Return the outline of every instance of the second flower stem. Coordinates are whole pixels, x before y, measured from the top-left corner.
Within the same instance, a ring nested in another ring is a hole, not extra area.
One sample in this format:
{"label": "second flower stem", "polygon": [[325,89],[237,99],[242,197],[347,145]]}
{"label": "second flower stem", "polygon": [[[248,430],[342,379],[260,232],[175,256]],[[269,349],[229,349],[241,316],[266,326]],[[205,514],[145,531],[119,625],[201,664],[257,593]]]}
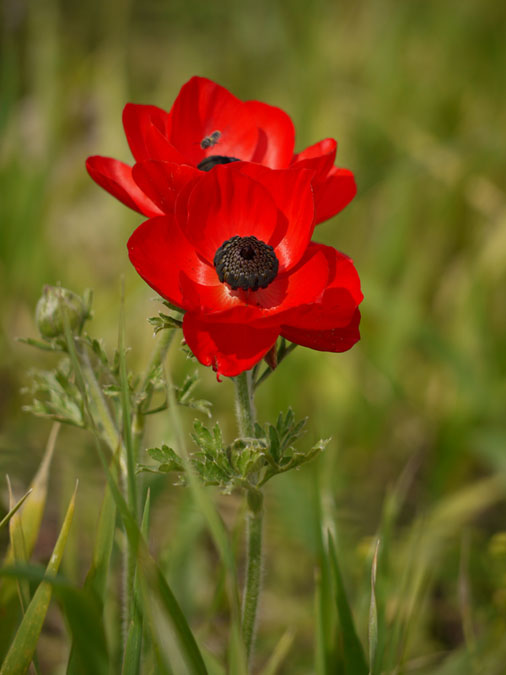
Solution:
{"label": "second flower stem", "polygon": [[[261,585],[262,563],[263,494],[252,485],[247,494],[248,511],[247,516],[247,564],[242,609],[242,633],[248,661],[251,655],[254,639],[257,611]],[[253,397],[252,371],[246,371],[234,378],[236,390],[236,411],[240,435],[244,438],[255,436],[255,411]]]}

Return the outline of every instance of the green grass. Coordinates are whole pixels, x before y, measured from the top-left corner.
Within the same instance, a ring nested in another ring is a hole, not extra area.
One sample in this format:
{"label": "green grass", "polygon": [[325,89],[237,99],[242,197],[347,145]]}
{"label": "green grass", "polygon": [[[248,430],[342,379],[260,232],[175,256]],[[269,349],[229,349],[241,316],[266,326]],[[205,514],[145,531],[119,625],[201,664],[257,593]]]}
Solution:
{"label": "green grass", "polygon": [[[129,368],[144,370],[153,347],[152,332],[145,319],[158,311],[153,295],[127,261],[126,239],[141,219],[100,190],[85,174],[84,159],[94,153],[131,160],[120,122],[125,101],[152,103],[168,109],[182,84],[195,73],[215,79],[242,98],[263,100],[286,109],[297,126],[297,150],[328,135],[339,141],[338,162],[354,170],[359,188],[355,201],[333,221],[319,226],[315,237],[352,255],[363,281],[362,340],[351,352],[337,356],[298,348],[261,389],[257,404],[261,421],[276,419],[278,411],[293,405],[297,418],[309,415],[308,447],[321,437],[334,438],[317,463],[271,481],[266,490],[265,572],[254,665],[259,674],[277,650],[283,657],[277,673],[347,672],[334,599],[336,588],[326,542],[332,531],[344,589],[353,613],[353,624],[367,657],[371,565],[376,536],[380,536],[376,591],[378,622],[377,672],[436,674],[502,673],[505,658],[506,556],[504,515],[506,324],[503,287],[506,280],[505,89],[504,7],[500,3],[466,0],[458,4],[424,0],[353,3],[258,0],[254,3],[144,0],[81,3],[48,0],[37,3],[4,3],[0,52],[0,274],[2,279],[0,357],[0,472],[10,474],[16,501],[24,495],[41,460],[51,425],[21,412],[29,366],[53,368],[56,359],[14,341],[17,336],[37,336],[32,315],[43,284],[59,282],[77,292],[92,286],[95,293],[93,334],[103,336],[109,354],[116,347],[120,305],[120,275],[125,276],[125,338]],[[211,522],[202,497],[158,476],[151,478],[150,545],[198,641],[211,673],[211,653],[223,664],[228,646],[229,575],[216,543],[217,522],[224,522],[243,578],[243,501],[210,492],[222,520]],[[54,453],[46,508],[31,561],[47,565],[77,478],[81,481],[60,574],[73,590],[80,588],[95,557],[94,540],[106,483],[90,433],[63,428]],[[56,673],[66,666],[73,602],[57,587],[38,646],[40,672]],[[113,544],[104,627],[112,672],[120,672],[121,612],[112,592],[122,583],[120,552],[126,541],[118,529]],[[198,396],[213,401],[213,413],[229,439],[234,435],[233,386],[202,368]],[[154,607],[145,628],[166,649],[171,626],[161,607]],[[150,419],[145,448],[170,439],[171,420],[164,413]],[[176,384],[196,366],[186,361],[175,340],[168,359]],[[195,412],[181,410],[182,437],[192,449],[189,433]],[[1,478],[0,521],[10,508],[6,482]],[[162,672],[168,654],[162,649],[150,672]],[[0,552],[8,549],[8,527],[0,529]]]}

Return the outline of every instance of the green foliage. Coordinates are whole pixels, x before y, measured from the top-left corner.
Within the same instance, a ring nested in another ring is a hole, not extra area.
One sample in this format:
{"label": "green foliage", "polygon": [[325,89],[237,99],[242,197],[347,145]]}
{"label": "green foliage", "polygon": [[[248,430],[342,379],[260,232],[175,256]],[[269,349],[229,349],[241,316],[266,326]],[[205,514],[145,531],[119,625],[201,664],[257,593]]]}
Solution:
{"label": "green foliage", "polygon": [[[62,343],[37,341],[29,320],[43,283],[60,279],[75,290],[91,284],[97,289],[96,324],[111,362],[100,371],[100,356],[81,338],[115,424],[120,422],[119,358],[114,356],[119,275],[126,274],[126,331],[133,349],[128,355],[134,411],[148,354],[143,326],[151,293],[129,268],[124,251],[126,238],[142,220],[91,183],[83,166],[86,155],[101,153],[131,162],[121,123],[122,106],[129,100],[169,107],[183,82],[196,72],[217,80],[242,98],[263,100],[287,110],[297,126],[296,152],[327,135],[339,140],[337,164],[355,171],[358,196],[334,221],[317,226],[314,237],[352,255],[363,279],[362,340],[348,355],[330,355],[299,348],[273,371],[262,364],[256,371],[259,417],[266,421],[292,404],[298,416],[309,415],[308,446],[323,434],[335,438],[318,463],[266,485],[267,523],[263,607],[254,666],[261,673],[286,630],[295,636],[277,673],[341,672],[333,648],[335,605],[330,574],[321,563],[317,532],[335,526],[338,560],[360,642],[366,645],[370,603],[371,537],[381,536],[375,591],[378,621],[377,672],[415,672],[421,675],[503,674],[504,670],[505,597],[504,488],[481,480],[504,475],[506,435],[504,416],[506,354],[504,150],[506,146],[504,4],[466,0],[458,5],[436,2],[338,3],[322,0],[308,13],[307,3],[263,0],[248,4],[144,0],[80,3],[49,0],[43,3],[6,3],[1,39],[0,164],[1,203],[0,254],[2,330],[0,334],[0,467],[11,475],[17,498],[26,491],[49,429],[46,420],[20,413],[28,363],[47,373],[61,355]],[[209,673],[234,672],[226,662],[228,605],[223,588],[223,557],[198,499],[157,476],[143,475],[152,488],[151,543],[201,645]],[[110,509],[106,528],[96,523],[103,492],[88,434],[75,434],[57,449],[49,517],[42,519],[45,495],[32,493],[20,510],[28,558],[45,559],[75,473],[88,488],[66,549],[79,571],[96,561],[104,609],[109,672],[121,672],[119,610],[110,592],[123,584],[121,556],[126,541]],[[65,671],[69,635],[56,620],[40,636],[41,670]],[[198,398],[209,398],[227,436],[234,422],[229,386],[204,373]],[[16,579],[3,575],[0,586],[1,644],[8,643],[20,619]],[[150,631],[155,653],[146,654],[146,672],[178,672],[170,627],[154,637],[162,619]],[[101,672],[94,657],[100,648],[97,613],[80,611],[85,673]],[[239,557],[242,550],[241,514],[234,501],[219,499],[222,531]],[[162,415],[151,418],[147,447],[174,436],[174,424]],[[151,401],[145,395],[138,420],[165,404],[164,377],[159,370]],[[70,593],[66,602],[52,585],[67,627],[80,599]],[[118,433],[100,434],[111,450],[111,473],[120,466]],[[177,386],[196,365],[174,358],[170,366]],[[188,438],[186,410],[175,406],[182,420],[182,443],[173,446],[181,458]],[[318,512],[311,497],[315,481],[321,484],[322,509]],[[40,352],[14,342],[17,335],[28,333]],[[468,565],[461,564],[463,536],[469,540]],[[330,627],[329,639],[318,630],[322,623]],[[471,624],[471,641],[465,639],[463,626]],[[3,490],[2,517],[10,508]],[[9,547],[4,526],[0,546]],[[311,644],[319,643],[316,665]]]}
{"label": "green foliage", "polygon": [[[263,428],[258,422],[255,426],[255,438],[238,438],[226,445],[218,422],[210,429],[196,419],[193,426],[192,438],[198,450],[190,455],[191,465],[204,484],[217,486],[227,494],[237,488],[251,489],[261,487],[274,476],[299,467],[317,457],[324,449],[329,441],[321,440],[305,451],[295,449],[293,445],[303,433],[308,418],[295,422],[294,410],[290,409],[284,414],[280,413],[275,425],[267,424]],[[155,467],[140,464],[139,470],[162,473],[177,472],[183,475],[184,467],[182,459],[166,444],[159,448],[153,448],[146,450],[151,458],[159,465]]]}
{"label": "green foliage", "polygon": [[[0,669],[0,675],[21,675],[27,671],[33,657],[51,597],[51,584],[47,581],[41,581],[25,613],[12,643]],[[75,491],[66,513],[58,538],[46,570],[46,575],[51,576],[56,574],[60,565],[67,540],[75,508]]]}
{"label": "green foliage", "polygon": [[62,359],[57,368],[51,371],[32,370],[28,373],[32,380],[30,387],[23,390],[34,397],[32,404],[24,406],[24,410],[38,416],[83,428],[86,426],[86,422],[83,405],[79,390],[71,376],[71,368],[69,359]]}

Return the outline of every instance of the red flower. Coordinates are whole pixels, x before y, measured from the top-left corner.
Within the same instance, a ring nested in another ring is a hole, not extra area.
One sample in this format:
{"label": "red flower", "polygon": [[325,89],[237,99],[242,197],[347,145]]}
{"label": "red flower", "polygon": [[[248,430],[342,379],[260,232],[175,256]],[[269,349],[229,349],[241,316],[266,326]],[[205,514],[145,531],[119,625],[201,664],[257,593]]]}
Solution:
{"label": "red flower", "polygon": [[[238,162],[228,167],[217,166],[212,172],[202,174],[196,171],[177,198],[174,213],[149,219],[136,229],[128,243],[130,259],[142,278],[163,297],[184,310],[183,331],[187,344],[202,364],[212,365],[218,374],[233,376],[252,367],[269,351],[280,334],[291,341],[317,349],[336,352],[348,350],[359,338],[359,313],[357,308],[362,299],[359,279],[351,259],[330,247],[311,242],[315,216],[310,171],[295,169],[274,171],[255,164]],[[159,180],[151,182],[150,199],[159,207],[168,192],[180,179],[177,165],[160,162],[155,164]]]}
{"label": "red flower", "polygon": [[[123,112],[124,129],[133,155],[138,164],[153,160],[180,164],[207,171],[216,165],[239,160],[253,162],[275,169],[297,166],[313,171],[312,185],[314,190],[316,224],[333,216],[345,207],[357,193],[352,171],[334,166],[337,144],[332,138],[324,140],[294,155],[294,127],[288,115],[278,108],[256,101],[242,102],[224,88],[205,78],[194,77],[182,87],[169,113],[155,106],[127,104]],[[149,217],[169,212],[174,202],[174,194],[165,195],[162,205],[153,203],[149,193],[130,166],[112,158],[94,156],[87,159],[87,168],[90,175],[97,183],[129,207]]]}

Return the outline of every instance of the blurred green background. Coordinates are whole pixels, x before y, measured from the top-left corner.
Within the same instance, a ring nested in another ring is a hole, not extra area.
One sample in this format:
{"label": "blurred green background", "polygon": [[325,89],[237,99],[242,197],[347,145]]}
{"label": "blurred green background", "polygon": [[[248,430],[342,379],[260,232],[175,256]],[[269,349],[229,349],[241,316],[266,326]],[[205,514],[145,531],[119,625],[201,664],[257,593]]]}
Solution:
{"label": "blurred green background", "polygon": [[[292,404],[298,416],[310,415],[310,431],[304,443],[332,435],[331,444],[316,465],[274,480],[267,490],[266,556],[257,661],[259,668],[286,629],[296,637],[279,673],[313,673],[314,632],[313,587],[319,516],[315,504],[316,483],[325,497],[323,519],[336,529],[346,583],[362,637],[366,637],[371,547],[385,504],[398,500],[387,552],[378,570],[386,620],[401,613],[407,617],[400,672],[503,674],[506,661],[506,491],[488,480],[506,473],[506,316],[504,294],[506,271],[505,113],[506,107],[506,4],[491,0],[375,0],[354,2],[285,0],[226,1],[192,0],[2,0],[0,82],[0,312],[0,471],[9,473],[18,493],[26,487],[40,460],[51,424],[22,413],[30,366],[53,367],[55,360],[15,341],[18,336],[37,336],[32,315],[43,284],[59,282],[77,292],[94,288],[95,317],[89,329],[112,351],[116,345],[121,275],[125,276],[129,365],[142,370],[154,343],[146,318],[161,309],[126,257],[126,239],[142,218],[114,200],[89,179],[83,163],[91,153],[131,160],[120,120],[125,102],[151,103],[169,109],[182,84],[195,73],[215,80],[243,99],[259,99],[288,111],[297,129],[296,150],[328,136],[339,140],[338,163],[354,170],[359,190],[354,202],[333,220],[319,226],[315,238],[343,250],[353,258],[363,281],[362,340],[348,354],[334,355],[297,349],[260,391],[257,410],[264,421]],[[201,518],[184,494],[168,480],[156,480],[153,544],[189,617],[210,648],[223,649],[223,629],[209,607],[216,582],[216,557]],[[89,566],[91,544],[104,482],[89,435],[65,428],[58,443],[44,528],[34,558],[47,560],[76,476],[81,480],[71,549],[65,560],[65,574],[79,583]],[[234,427],[232,386],[201,367],[201,395],[214,402],[214,413],[231,436]],[[56,610],[46,626],[40,663],[44,673],[57,673],[66,653],[64,627]],[[242,550],[242,514],[239,498],[217,496],[220,507]],[[174,344],[170,357],[176,380],[194,368]],[[171,433],[163,416],[152,424],[149,440],[157,443]],[[8,507],[3,477],[0,492],[2,514]],[[183,413],[188,426],[195,415]]]}

